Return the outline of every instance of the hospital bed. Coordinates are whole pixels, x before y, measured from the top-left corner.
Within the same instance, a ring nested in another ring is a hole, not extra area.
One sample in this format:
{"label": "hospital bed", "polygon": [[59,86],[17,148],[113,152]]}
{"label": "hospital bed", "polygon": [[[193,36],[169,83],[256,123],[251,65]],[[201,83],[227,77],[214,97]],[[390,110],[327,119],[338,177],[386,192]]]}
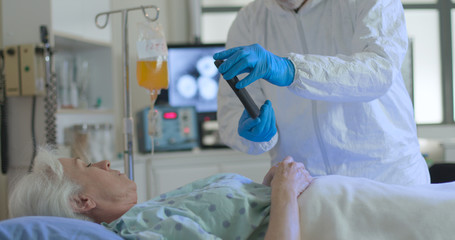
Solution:
{"label": "hospital bed", "polygon": [[[455,239],[455,182],[408,187],[385,184],[362,178],[354,178],[339,176],[327,176],[325,177],[317,178],[299,198],[301,232],[302,239],[308,240],[341,239],[366,239],[370,240],[381,239],[387,240],[392,239]],[[100,225],[80,220],[51,217],[24,217],[0,221],[0,239],[122,239]]]}

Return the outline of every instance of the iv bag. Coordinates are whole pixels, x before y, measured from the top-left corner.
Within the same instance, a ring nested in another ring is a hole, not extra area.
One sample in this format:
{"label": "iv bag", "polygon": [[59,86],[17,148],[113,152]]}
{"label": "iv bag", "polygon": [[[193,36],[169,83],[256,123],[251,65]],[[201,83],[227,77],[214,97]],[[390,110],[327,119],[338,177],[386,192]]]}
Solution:
{"label": "iv bag", "polygon": [[140,86],[150,90],[151,94],[159,93],[159,89],[168,89],[168,80],[167,59],[168,53],[166,41],[161,25],[157,22],[142,22],[138,24],[138,37],[136,46],[137,50],[137,81]]}

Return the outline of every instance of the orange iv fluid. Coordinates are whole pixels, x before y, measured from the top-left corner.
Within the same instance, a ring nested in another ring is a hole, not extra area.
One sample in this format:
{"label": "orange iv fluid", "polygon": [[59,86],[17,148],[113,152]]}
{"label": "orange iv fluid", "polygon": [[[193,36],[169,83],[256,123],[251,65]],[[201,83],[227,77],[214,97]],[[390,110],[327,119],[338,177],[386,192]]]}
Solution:
{"label": "orange iv fluid", "polygon": [[160,23],[147,21],[138,24],[138,39],[136,43],[137,56],[136,75],[138,85],[148,90],[150,95],[151,107],[149,113],[149,132],[152,136],[156,131],[155,127],[158,114],[154,109],[154,105],[161,89],[168,89],[168,78],[167,57],[168,53],[167,48],[167,44]]}
{"label": "orange iv fluid", "polygon": [[167,61],[147,60],[137,60],[137,80],[139,85],[151,91],[155,90],[166,89],[168,88],[168,76]]}

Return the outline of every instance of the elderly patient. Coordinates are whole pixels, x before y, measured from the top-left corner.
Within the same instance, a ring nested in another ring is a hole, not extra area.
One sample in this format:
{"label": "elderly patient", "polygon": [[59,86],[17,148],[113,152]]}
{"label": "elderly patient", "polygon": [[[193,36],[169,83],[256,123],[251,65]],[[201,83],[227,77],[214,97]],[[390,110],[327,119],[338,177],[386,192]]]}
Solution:
{"label": "elderly patient", "polygon": [[286,158],[279,164],[271,168],[265,177],[263,184],[255,183],[244,177],[234,174],[220,174],[199,180],[141,204],[137,204],[136,184],[118,171],[110,169],[110,161],[103,161],[91,164],[76,158],[59,158],[51,151],[41,149],[36,158],[33,171],[22,178],[15,186],[9,202],[10,214],[14,217],[35,215],[69,217],[92,221],[99,223],[126,238],[144,238],[153,239],[163,237],[170,239],[254,239],[258,238],[273,239],[300,239],[299,212],[297,198],[311,182],[312,178],[301,163],[295,163],[291,157]]}

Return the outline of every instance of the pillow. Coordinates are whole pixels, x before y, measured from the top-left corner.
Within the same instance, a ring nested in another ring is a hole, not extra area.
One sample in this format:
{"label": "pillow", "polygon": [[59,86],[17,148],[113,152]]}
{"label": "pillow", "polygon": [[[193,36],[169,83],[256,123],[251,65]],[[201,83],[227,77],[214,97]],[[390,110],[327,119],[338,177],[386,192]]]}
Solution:
{"label": "pillow", "polygon": [[91,222],[75,219],[46,216],[29,216],[25,217],[21,217],[0,221],[0,239],[38,239],[42,240],[67,239],[88,239],[92,240],[117,239],[121,240],[122,238],[98,224]]}

